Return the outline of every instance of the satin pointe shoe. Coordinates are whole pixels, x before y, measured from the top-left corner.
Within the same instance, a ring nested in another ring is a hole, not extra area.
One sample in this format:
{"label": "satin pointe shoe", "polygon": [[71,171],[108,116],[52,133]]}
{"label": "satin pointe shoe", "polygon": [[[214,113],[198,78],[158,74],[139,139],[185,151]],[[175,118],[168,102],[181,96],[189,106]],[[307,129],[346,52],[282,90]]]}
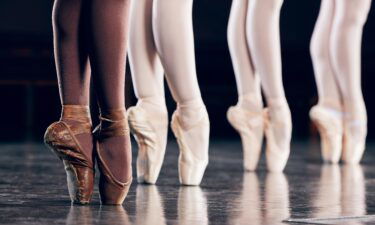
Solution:
{"label": "satin pointe shoe", "polygon": [[85,155],[81,145],[75,137],[80,134],[91,134],[92,126],[90,116],[90,111],[88,106],[72,105],[63,105],[61,118],[77,122],[73,126],[61,120],[52,124],[46,130],[44,138],[45,143],[59,158],[63,162],[67,176],[67,181],[70,198],[74,204],[88,204],[92,197],[94,181],[94,162],[92,161]]}
{"label": "satin pointe shoe", "polygon": [[267,167],[270,172],[282,172],[284,169],[288,160],[290,153],[291,131],[292,133],[291,117],[289,109],[283,106],[281,107],[276,107],[272,109],[268,108],[264,110],[265,126],[265,134],[267,142],[266,145],[266,157]]}
{"label": "satin pointe shoe", "polygon": [[344,163],[351,164],[359,164],[363,156],[365,150],[367,131],[367,120],[357,120],[349,119],[344,121],[344,133],[343,144],[342,159]]}
{"label": "satin pointe shoe", "polygon": [[247,171],[252,171],[256,170],[259,160],[261,154],[263,137],[264,135],[264,119],[262,111],[258,112],[253,112],[242,108],[238,106],[233,106],[235,107],[230,107],[227,113],[227,118],[229,122],[240,135],[243,149],[244,165],[244,169]]}
{"label": "satin pointe shoe", "polygon": [[149,115],[143,108],[136,106],[128,109],[128,119],[131,133],[132,133],[136,140],[138,145],[137,170],[137,179],[139,183],[155,184],[158,178],[163,162],[166,149],[168,129],[168,122],[167,113],[165,116],[165,120],[161,121],[159,117],[153,119],[153,115]]}
{"label": "satin pointe shoe", "polygon": [[324,162],[331,163],[335,164],[339,162],[342,151],[343,133],[343,120],[342,113],[336,110],[324,107],[318,105],[313,107],[310,111],[310,117],[314,124],[317,128],[321,139],[321,145],[322,157]]}
{"label": "satin pointe shoe", "polygon": [[[189,124],[183,123],[178,113],[177,109],[172,116],[172,120],[171,124],[172,130],[177,140],[179,147],[180,152],[179,157],[179,179],[181,184],[186,185],[193,185],[191,186],[199,185],[201,182],[206,168],[208,164],[208,156],[209,134],[209,120],[207,112],[202,113],[202,117],[196,121],[199,121],[193,124]],[[198,146],[193,148],[192,149],[192,145]]]}
{"label": "satin pointe shoe", "polygon": [[[124,201],[127,195],[132,182],[132,176],[129,177],[126,182],[122,182],[117,179],[113,174],[104,160],[102,155],[104,151],[107,151],[101,143],[104,139],[111,137],[124,136],[127,138],[126,145],[127,148],[131,148],[130,136],[128,126],[125,109],[120,110],[114,110],[109,113],[114,116],[111,118],[106,118],[100,115],[100,123],[94,131],[94,135],[96,139],[95,152],[99,170],[100,173],[99,188],[101,203],[104,205],[121,205]],[[125,167],[128,165],[124,165]]]}

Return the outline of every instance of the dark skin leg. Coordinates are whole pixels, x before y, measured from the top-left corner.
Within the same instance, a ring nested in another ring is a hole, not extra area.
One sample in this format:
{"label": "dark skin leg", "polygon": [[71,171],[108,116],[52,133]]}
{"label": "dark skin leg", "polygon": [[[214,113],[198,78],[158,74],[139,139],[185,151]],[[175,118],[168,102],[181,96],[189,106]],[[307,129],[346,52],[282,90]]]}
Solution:
{"label": "dark skin leg", "polygon": [[[125,107],[125,71],[128,30],[128,15],[130,0],[56,0],[53,19],[54,23],[55,51],[57,69],[61,100],[62,104],[69,105],[89,105],[90,76],[89,57],[90,59],[95,91],[98,97],[99,105],[103,116],[110,117],[107,112]],[[125,183],[131,175],[131,151],[127,137],[109,137],[102,141],[105,150],[102,154],[104,160],[116,178]],[[92,135],[88,134],[77,135],[78,140],[82,146],[85,153],[88,157],[92,157]],[[78,123],[73,120],[66,120],[62,119],[70,124]]]}
{"label": "dark skin leg", "polygon": [[[83,9],[83,0],[56,0],[54,5],[53,14],[54,41],[56,66],[59,85],[60,98],[63,105],[89,105],[90,81],[90,71],[88,54],[87,33],[87,29],[85,29],[84,22],[85,13]],[[93,145],[92,134],[81,134],[76,136],[81,145],[86,156],[92,161]],[[79,124],[79,122],[62,118],[62,120],[70,125]]]}
{"label": "dark skin leg", "polygon": [[[111,119],[119,119],[111,117],[110,111],[125,108],[125,79],[126,57],[128,34],[128,17],[130,4],[130,0],[91,0],[89,7],[89,26],[91,35],[90,48],[90,58],[95,91],[97,95],[102,116]],[[129,138],[122,136],[105,138],[102,142],[103,148],[102,157],[115,177],[123,182],[128,181],[131,174],[131,152]]]}

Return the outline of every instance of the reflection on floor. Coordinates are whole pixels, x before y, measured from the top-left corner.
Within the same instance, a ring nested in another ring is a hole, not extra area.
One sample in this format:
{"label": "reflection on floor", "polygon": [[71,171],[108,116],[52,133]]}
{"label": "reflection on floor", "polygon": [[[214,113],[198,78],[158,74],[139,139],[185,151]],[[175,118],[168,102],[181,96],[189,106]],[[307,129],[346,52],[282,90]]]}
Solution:
{"label": "reflection on floor", "polygon": [[293,154],[284,174],[266,173],[263,160],[257,173],[244,173],[242,167],[240,142],[214,142],[211,146],[210,164],[201,187],[182,187],[178,185],[177,160],[178,150],[175,143],[170,143],[162,172],[157,185],[141,185],[133,184],[126,202],[123,207],[100,206],[96,187],[92,206],[71,206],[66,187],[65,175],[61,164],[42,144],[0,144],[0,224],[142,224],[146,225],[183,224],[271,224],[299,223],[322,224],[375,224],[375,218],[371,215],[375,213],[375,173],[374,156],[371,152],[375,146],[370,145],[363,166],[349,166],[321,165],[319,159],[319,149],[316,144],[298,143],[293,145]]}

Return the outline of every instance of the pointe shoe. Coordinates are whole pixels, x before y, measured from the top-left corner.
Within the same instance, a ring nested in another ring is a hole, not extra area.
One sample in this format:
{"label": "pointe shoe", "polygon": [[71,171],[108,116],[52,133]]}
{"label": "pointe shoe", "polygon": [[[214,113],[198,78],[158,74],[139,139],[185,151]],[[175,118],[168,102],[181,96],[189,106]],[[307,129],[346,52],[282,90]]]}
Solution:
{"label": "pointe shoe", "polygon": [[[284,169],[288,160],[290,153],[290,145],[292,128],[291,125],[291,118],[290,113],[288,108],[277,108],[272,111],[268,108],[264,110],[265,126],[265,135],[267,140],[266,147],[266,157],[267,167],[270,172],[282,172]],[[276,140],[281,137],[282,140],[281,145],[279,140]]]}
{"label": "pointe shoe", "polygon": [[155,184],[158,178],[163,162],[166,149],[168,126],[168,122],[166,117],[165,122],[157,120],[151,120],[148,116],[146,111],[140,107],[136,106],[128,109],[128,117],[130,129],[131,132],[134,136],[138,144],[137,171],[137,179],[139,183]]}
{"label": "pointe shoe", "polygon": [[[102,151],[105,151],[100,142],[106,138],[118,136],[125,136],[128,138],[127,142],[130,149],[130,136],[126,117],[125,110],[117,110],[112,112],[112,114],[116,114],[116,118],[122,118],[118,120],[117,119],[113,120],[110,118],[105,118],[100,115],[100,123],[94,131],[94,133],[96,140],[96,145],[95,147],[98,166],[100,173],[99,188],[101,203],[105,205],[121,205],[124,201],[127,195],[132,182],[132,176],[129,177],[127,182],[122,182],[117,179],[110,170],[108,166],[104,161],[102,155]],[[102,124],[106,124],[105,126]]]}
{"label": "pointe shoe", "polygon": [[[199,185],[201,182],[206,168],[208,164],[208,150],[209,128],[209,121],[208,116],[206,111],[204,116],[200,119],[198,123],[187,126],[182,123],[176,110],[173,114],[171,124],[172,130],[177,140],[179,147],[180,152],[179,157],[179,180],[181,184],[186,185]],[[203,131],[203,136],[196,142],[200,142],[205,143],[197,149],[191,149],[189,146],[188,136],[192,134],[190,133],[199,128]]]}
{"label": "pointe shoe", "polygon": [[76,125],[70,125],[61,120],[50,125],[47,129],[44,136],[44,142],[63,162],[67,176],[67,181],[69,193],[72,203],[77,204],[88,204],[92,197],[94,181],[94,163],[85,155],[81,146],[76,137],[76,135],[83,134],[91,134],[91,128],[92,128],[90,116],[90,111],[88,106],[72,105],[63,105],[62,118],[78,122]]}
{"label": "pointe shoe", "polygon": [[343,132],[343,124],[341,115],[333,115],[339,113],[338,111],[333,111],[320,106],[314,106],[310,111],[310,117],[313,122],[317,128],[319,132],[321,139],[321,145],[322,157],[325,162],[335,164],[339,162],[342,150]]}
{"label": "pointe shoe", "polygon": [[236,130],[240,135],[242,143],[243,150],[244,164],[244,169],[247,171],[254,171],[257,167],[261,152],[262,147],[262,143],[264,131],[264,119],[262,111],[258,113],[243,109],[238,106],[233,106],[235,107],[230,107],[227,113],[227,118],[230,123]]}
{"label": "pointe shoe", "polygon": [[344,133],[343,144],[342,159],[344,163],[351,164],[359,164],[361,160],[365,150],[366,139],[367,133],[367,123],[364,119],[363,121],[357,120],[349,120],[344,122]]}

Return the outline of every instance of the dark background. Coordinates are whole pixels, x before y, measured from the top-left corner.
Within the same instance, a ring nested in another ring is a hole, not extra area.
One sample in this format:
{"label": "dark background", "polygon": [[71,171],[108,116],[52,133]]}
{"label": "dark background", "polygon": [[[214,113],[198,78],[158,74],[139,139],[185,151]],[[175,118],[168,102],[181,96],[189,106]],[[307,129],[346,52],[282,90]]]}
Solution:
{"label": "dark background", "polygon": [[[54,120],[58,119],[60,107],[53,59],[51,17],[52,0],[0,0],[0,141],[36,140],[41,142],[44,129]],[[235,104],[237,100],[237,95],[234,76],[227,45],[226,32],[231,0],[195,0],[194,11],[194,19],[196,43],[196,55],[198,74],[203,96],[208,108],[211,120],[213,138],[238,138],[226,120],[226,111],[228,107]],[[294,138],[299,139],[306,139],[311,135],[312,131],[308,116],[309,108],[316,103],[316,89],[309,51],[309,41],[319,9],[320,1],[316,0],[285,0],[281,15],[281,32],[283,63],[284,81],[287,97],[291,107],[294,125]],[[375,9],[370,12],[368,23],[365,27],[363,45],[363,85],[369,116],[369,139],[375,139],[375,126],[372,115],[375,109],[375,103],[371,100],[375,93],[371,86],[374,82],[373,75],[375,71]],[[127,73],[128,100],[127,104],[131,105],[135,103],[134,95],[131,86],[130,73]],[[174,104],[168,93],[169,112],[173,112]]]}

